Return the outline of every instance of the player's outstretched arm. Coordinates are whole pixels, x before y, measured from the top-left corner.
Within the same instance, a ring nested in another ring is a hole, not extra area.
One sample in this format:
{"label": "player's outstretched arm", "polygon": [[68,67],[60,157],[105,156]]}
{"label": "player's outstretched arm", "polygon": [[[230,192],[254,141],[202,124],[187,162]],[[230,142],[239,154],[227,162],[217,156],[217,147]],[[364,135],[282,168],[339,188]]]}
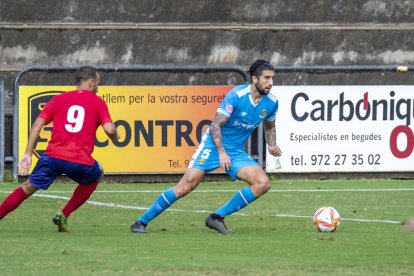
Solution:
{"label": "player's outstretched arm", "polygon": [[228,121],[228,117],[222,114],[217,112],[214,119],[209,128],[209,131],[213,142],[216,147],[218,152],[219,152],[220,164],[221,167],[226,170],[230,169],[231,165],[230,157],[228,155],[223,145],[222,138],[221,127]]}
{"label": "player's outstretched arm", "polygon": [[117,131],[115,124],[111,122],[104,124],[103,127],[104,130],[107,135],[113,142],[118,140],[120,137]]}
{"label": "player's outstretched arm", "polygon": [[264,120],[263,122],[265,134],[265,139],[268,145],[268,149],[271,154],[275,156],[280,156],[283,154],[282,153],[281,149],[277,146],[276,141],[276,130],[275,121],[270,121]]}
{"label": "player's outstretched arm", "polygon": [[35,145],[41,130],[46,123],[47,122],[43,119],[38,117],[34,123],[32,127],[30,132],[27,146],[24,154],[18,164],[18,166],[22,175],[27,175],[28,172],[31,166],[32,160],[32,156]]}

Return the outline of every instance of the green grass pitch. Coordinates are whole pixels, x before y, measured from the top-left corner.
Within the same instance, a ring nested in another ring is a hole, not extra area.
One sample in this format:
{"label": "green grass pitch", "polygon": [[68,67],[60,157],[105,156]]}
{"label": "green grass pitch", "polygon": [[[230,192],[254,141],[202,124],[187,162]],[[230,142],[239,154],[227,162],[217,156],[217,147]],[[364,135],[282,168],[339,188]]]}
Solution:
{"label": "green grass pitch", "polygon": [[[63,207],[74,188],[75,184],[55,184],[48,190],[30,198],[0,222],[0,275],[145,275],[329,275],[414,275],[414,234],[402,232],[400,222],[414,217],[414,180],[319,180],[272,181],[272,190],[254,203],[239,212],[243,215],[232,215],[226,218],[226,224],[237,233],[227,236],[218,234],[204,226],[205,216],[225,202],[245,184],[241,182],[223,182],[203,183],[192,193],[176,202],[169,211],[164,212],[147,227],[148,233],[143,235],[130,233],[129,227],[144,211],[160,193],[174,184],[100,184],[88,203],[83,206],[69,218],[70,233],[58,233],[51,220],[54,214]],[[337,233],[320,233],[315,230],[311,217],[316,209],[326,205],[335,207],[343,219]],[[0,200],[19,185],[9,183],[0,183]]]}

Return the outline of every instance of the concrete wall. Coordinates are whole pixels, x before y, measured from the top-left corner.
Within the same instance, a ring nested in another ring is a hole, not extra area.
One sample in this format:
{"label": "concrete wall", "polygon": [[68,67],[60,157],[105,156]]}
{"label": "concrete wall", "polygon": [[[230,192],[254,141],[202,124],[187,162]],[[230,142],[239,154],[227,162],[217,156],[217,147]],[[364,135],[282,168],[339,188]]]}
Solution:
{"label": "concrete wall", "polygon": [[185,23],[216,23],[220,22],[233,23],[338,23],[344,24],[355,23],[412,23],[412,12],[414,8],[414,1],[370,0],[278,0],[152,0],[116,0],[110,1],[94,0],[84,1],[74,0],[60,1],[48,0],[40,1],[2,0],[0,4],[0,20],[4,22],[80,22],[84,23],[103,22],[162,23],[180,22]]}
{"label": "concrete wall", "polygon": [[[35,65],[63,65],[76,66],[84,64],[129,66],[134,65],[197,65],[224,64],[247,68],[254,59],[260,58],[269,59],[275,66],[326,65],[414,65],[414,25],[412,17],[414,13],[414,1],[371,0],[335,1],[285,0],[240,1],[234,0],[221,1],[217,0],[170,0],[158,1],[150,0],[130,1],[126,0],[106,1],[97,0],[83,1],[72,0],[64,1],[44,0],[40,1],[2,0],[0,4],[0,74],[5,77],[6,95],[6,129],[6,155],[11,155],[11,141],[12,87],[14,76],[24,67]],[[383,84],[393,83],[412,84],[412,75],[408,73],[335,74],[321,75],[297,74],[279,74],[278,84],[328,84],[332,83]],[[220,81],[211,76],[178,76],[146,74],[142,75],[125,74],[121,76],[111,75],[106,76],[106,84],[162,84],[234,83],[241,81],[230,74]],[[71,76],[36,76],[26,76],[24,83],[50,84],[66,82],[71,83]]]}

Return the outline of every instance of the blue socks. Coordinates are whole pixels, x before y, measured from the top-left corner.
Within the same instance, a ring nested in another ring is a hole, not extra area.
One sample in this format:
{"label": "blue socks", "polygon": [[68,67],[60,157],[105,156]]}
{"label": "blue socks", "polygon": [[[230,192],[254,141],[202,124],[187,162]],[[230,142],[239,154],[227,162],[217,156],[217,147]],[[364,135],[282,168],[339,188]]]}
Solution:
{"label": "blue socks", "polygon": [[250,203],[257,199],[251,190],[250,187],[245,187],[234,195],[229,201],[216,211],[214,212],[222,217],[225,217],[245,207]]}
{"label": "blue socks", "polygon": [[175,194],[172,187],[160,195],[156,200],[150,207],[137,221],[143,222],[143,223],[147,224],[168,208],[177,200],[177,196]]}
{"label": "blue socks", "polygon": [[[234,195],[229,201],[216,211],[214,213],[222,217],[225,217],[245,207],[250,203],[257,199],[249,187],[245,187]],[[160,195],[150,207],[137,221],[147,224],[172,205],[177,199],[177,197],[174,192],[172,187]]]}

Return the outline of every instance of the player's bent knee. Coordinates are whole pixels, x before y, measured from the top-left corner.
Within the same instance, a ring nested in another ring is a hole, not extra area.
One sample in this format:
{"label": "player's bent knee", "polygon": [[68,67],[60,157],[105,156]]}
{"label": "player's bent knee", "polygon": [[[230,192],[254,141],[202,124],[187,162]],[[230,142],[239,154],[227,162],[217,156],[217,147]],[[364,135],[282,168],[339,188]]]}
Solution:
{"label": "player's bent knee", "polygon": [[259,180],[256,184],[256,192],[257,190],[260,194],[260,195],[264,194],[270,190],[271,186],[270,181],[268,180]]}
{"label": "player's bent knee", "polygon": [[270,182],[268,181],[264,181],[260,182],[260,185],[259,185],[263,193],[265,193],[270,190],[271,186]]}
{"label": "player's bent knee", "polygon": [[177,185],[174,189],[174,191],[177,197],[179,198],[184,196],[191,192],[196,187],[190,186],[192,185],[180,184],[182,185]]}
{"label": "player's bent knee", "polygon": [[271,188],[271,185],[269,181],[266,182],[268,183],[265,183],[263,187],[264,193],[268,192]]}
{"label": "player's bent knee", "polygon": [[196,181],[187,179],[182,179],[177,185],[174,189],[174,191],[177,197],[181,197],[186,195],[196,188],[198,184]]}
{"label": "player's bent knee", "polygon": [[31,185],[31,184],[28,179],[27,181],[23,183],[22,188],[24,192],[27,195],[25,196],[30,196],[38,190],[39,189]]}
{"label": "player's bent knee", "polygon": [[175,192],[177,197],[181,197],[184,196],[192,191],[197,187],[201,180],[204,175],[204,173],[205,172],[192,169],[190,169],[186,171],[186,172],[179,182],[174,188],[174,192]]}

